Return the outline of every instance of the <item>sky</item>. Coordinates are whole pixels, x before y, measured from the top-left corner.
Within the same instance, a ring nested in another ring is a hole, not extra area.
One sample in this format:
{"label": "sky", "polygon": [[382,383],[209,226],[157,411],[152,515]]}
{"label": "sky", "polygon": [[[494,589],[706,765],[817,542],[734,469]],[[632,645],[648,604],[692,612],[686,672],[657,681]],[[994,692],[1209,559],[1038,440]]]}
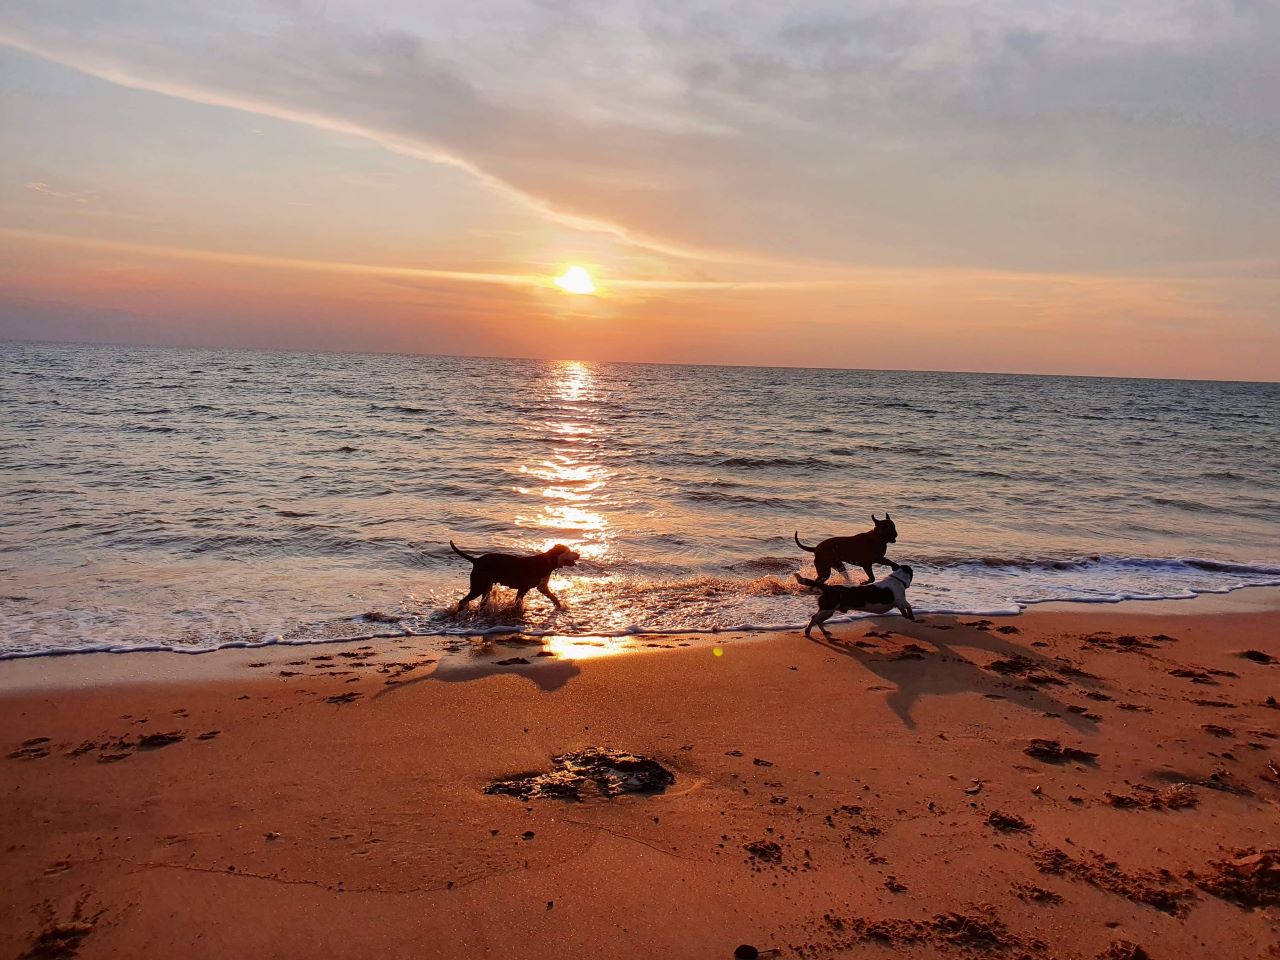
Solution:
{"label": "sky", "polygon": [[[1280,5],[1272,0],[931,0],[562,2],[558,0],[222,0],[212,5],[150,0],[9,0],[0,7],[0,338],[673,362],[1280,380],[1280,76]],[[599,288],[592,297],[564,293],[552,280],[572,264],[586,266]]]}

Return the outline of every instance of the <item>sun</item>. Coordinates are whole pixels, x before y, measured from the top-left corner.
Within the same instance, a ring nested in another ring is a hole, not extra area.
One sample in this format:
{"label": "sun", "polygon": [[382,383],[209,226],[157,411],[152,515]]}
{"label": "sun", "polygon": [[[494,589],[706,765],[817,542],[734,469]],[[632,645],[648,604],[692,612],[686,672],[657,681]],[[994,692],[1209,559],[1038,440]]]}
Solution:
{"label": "sun", "polygon": [[555,279],[554,283],[567,293],[579,295],[588,295],[596,293],[596,286],[586,269],[580,266],[575,265],[569,267],[564,274]]}

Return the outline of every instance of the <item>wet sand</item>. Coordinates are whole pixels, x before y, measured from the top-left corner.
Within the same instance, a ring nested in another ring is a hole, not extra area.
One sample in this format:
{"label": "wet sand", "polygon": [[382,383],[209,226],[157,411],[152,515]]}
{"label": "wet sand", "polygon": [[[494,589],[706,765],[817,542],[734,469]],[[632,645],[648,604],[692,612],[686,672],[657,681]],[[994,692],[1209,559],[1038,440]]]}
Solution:
{"label": "wet sand", "polygon": [[[1276,843],[1280,786],[1280,663],[1280,591],[1254,592],[1245,605],[1201,604],[1053,609],[1005,619],[931,617],[913,625],[894,618],[834,627],[837,643],[806,641],[801,635],[721,636],[718,643],[577,662],[543,655],[541,643],[502,643],[444,660],[413,640],[177,655],[92,656],[0,663],[0,957],[731,957],[740,944],[787,957],[1127,957],[1280,956],[1280,864],[1262,852]],[[604,746],[654,759],[675,776],[662,793],[601,797],[588,777],[578,800],[484,789],[553,768],[553,756]]]}

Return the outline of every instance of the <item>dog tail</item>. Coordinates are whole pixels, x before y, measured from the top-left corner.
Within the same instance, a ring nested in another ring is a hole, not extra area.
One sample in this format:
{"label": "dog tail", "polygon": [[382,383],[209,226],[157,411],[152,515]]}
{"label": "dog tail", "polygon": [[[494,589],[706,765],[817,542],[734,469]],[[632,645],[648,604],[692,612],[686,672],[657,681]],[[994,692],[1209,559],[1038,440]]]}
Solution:
{"label": "dog tail", "polygon": [[466,553],[457,547],[451,539],[449,543],[452,550],[457,554],[470,562],[475,563],[478,558]]}
{"label": "dog tail", "polygon": [[816,551],[816,547],[807,546],[799,540],[798,531],[794,532],[794,538],[797,546],[804,550],[812,553]]}

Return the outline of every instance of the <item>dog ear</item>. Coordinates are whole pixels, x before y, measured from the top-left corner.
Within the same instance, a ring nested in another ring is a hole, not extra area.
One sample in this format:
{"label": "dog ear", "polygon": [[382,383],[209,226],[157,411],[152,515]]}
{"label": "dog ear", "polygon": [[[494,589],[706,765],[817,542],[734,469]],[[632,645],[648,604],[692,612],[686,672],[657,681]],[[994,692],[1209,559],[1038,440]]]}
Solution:
{"label": "dog ear", "polygon": [[890,521],[891,519],[890,515],[887,511],[885,519],[886,521]]}
{"label": "dog ear", "polygon": [[872,521],[873,519],[873,523],[879,523],[874,513],[874,511],[872,515],[871,516]]}

